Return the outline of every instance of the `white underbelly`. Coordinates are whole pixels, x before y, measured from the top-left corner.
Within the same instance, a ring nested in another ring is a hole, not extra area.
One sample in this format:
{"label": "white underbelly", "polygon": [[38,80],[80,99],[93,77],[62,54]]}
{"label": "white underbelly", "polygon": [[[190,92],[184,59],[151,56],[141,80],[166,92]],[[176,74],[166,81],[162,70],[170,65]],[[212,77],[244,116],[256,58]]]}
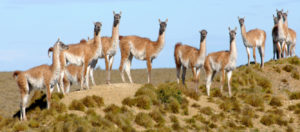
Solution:
{"label": "white underbelly", "polygon": [[83,60],[84,60],[83,56],[76,56],[69,54],[65,54],[65,57],[68,63],[73,64],[79,66],[83,64]]}
{"label": "white underbelly", "polygon": [[34,78],[29,75],[27,75],[27,77],[28,81],[33,88],[41,89],[44,88],[45,84],[44,86],[44,78],[43,77],[41,78]]}

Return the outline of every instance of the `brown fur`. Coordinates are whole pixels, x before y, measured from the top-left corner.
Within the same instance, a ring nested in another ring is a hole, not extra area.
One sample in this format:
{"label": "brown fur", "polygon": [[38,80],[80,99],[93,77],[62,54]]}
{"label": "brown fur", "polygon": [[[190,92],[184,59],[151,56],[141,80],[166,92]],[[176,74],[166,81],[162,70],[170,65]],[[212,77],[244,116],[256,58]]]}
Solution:
{"label": "brown fur", "polygon": [[206,57],[204,65],[204,68],[206,72],[206,85],[208,97],[210,94],[210,86],[216,73],[220,71],[222,72],[221,77],[221,92],[223,91],[223,87],[225,80],[225,72],[227,72],[228,82],[229,96],[231,96],[231,88],[230,84],[232,72],[235,68],[236,62],[237,52],[235,39],[236,33],[236,27],[235,30],[230,30],[230,28],[229,27],[230,39],[230,50],[228,51],[221,51],[208,54]]}
{"label": "brown fur", "polygon": [[[206,38],[207,32],[206,30],[202,30],[201,32],[200,30],[201,36],[200,45],[200,49],[195,48],[187,45],[182,45],[181,43],[177,43],[175,46],[174,54],[177,72],[177,83],[179,83],[180,73],[181,67],[183,71],[182,75],[182,79],[183,85],[185,82],[185,78],[186,70],[187,68],[191,68],[193,73],[193,81],[198,82],[200,75],[199,77],[200,70],[203,66],[206,54]],[[188,64],[185,63],[189,62],[188,63]]]}
{"label": "brown fur", "polygon": [[[253,57],[256,65],[256,55],[255,48],[257,47],[261,56],[261,68],[265,67],[264,66],[264,56],[265,48],[266,32],[262,30],[258,29],[254,29],[247,32],[246,31],[245,25],[244,22],[244,18],[238,18],[240,24],[242,36],[244,44],[247,50],[248,58],[248,65],[250,65],[250,54],[248,48],[252,47],[253,49]],[[262,39],[261,36],[261,35],[263,35]]]}
{"label": "brown fur", "polygon": [[82,66],[79,66],[71,64],[66,67],[66,72],[68,72],[72,77],[76,77],[76,78],[75,82],[73,82],[68,78],[67,74],[64,74],[63,82],[64,84],[64,89],[67,94],[69,91],[70,86],[74,83],[80,83],[80,86],[82,86],[81,82],[82,83],[81,79],[82,81],[81,75],[82,77]]}
{"label": "brown fur", "polygon": [[[284,54],[286,43],[286,42],[288,35],[288,27],[285,23],[284,25],[283,10],[280,11],[276,9],[278,21],[277,27],[278,25],[278,35],[276,42],[277,40],[277,48],[279,56],[279,60],[283,55],[284,58]],[[284,34],[280,34],[280,31],[284,32],[282,33]]]}
{"label": "brown fur", "polygon": [[[123,82],[125,82],[124,77],[124,71],[123,67],[124,63],[129,63],[129,70],[125,70],[128,76],[131,83],[132,83],[130,72],[130,66],[133,55],[141,60],[146,60],[147,62],[148,76],[148,83],[151,83],[151,71],[152,67],[151,65],[152,61],[157,55],[163,47],[165,38],[165,29],[167,25],[167,19],[166,22],[162,22],[159,20],[160,23],[159,36],[157,41],[151,41],[150,39],[137,36],[121,36],[120,43],[121,59],[121,63],[119,68]],[[139,56],[135,53],[139,51],[145,51],[143,55],[144,56]],[[130,47],[131,45],[132,43],[132,47]]]}
{"label": "brown fur", "polygon": [[[88,72],[87,70],[89,65],[93,60],[98,59],[99,56],[96,56],[97,52],[98,50],[99,52],[99,48],[102,48],[101,41],[101,37],[100,32],[102,24],[100,22],[96,22],[98,23],[95,23],[95,27],[94,38],[88,41],[81,41],[80,43],[76,44],[71,44],[69,45],[69,49],[60,53],[60,59],[62,71],[66,70],[65,69],[67,59],[65,55],[65,54],[69,54],[73,56],[79,57],[83,57],[82,63],[83,67],[83,71],[82,80],[84,83],[86,88],[89,88],[88,83],[88,77],[86,76]],[[60,84],[61,85],[63,84],[63,77],[61,77],[59,82]],[[74,62],[68,62],[72,64]],[[63,88],[63,86],[60,86],[61,87]]]}
{"label": "brown fur", "polygon": [[52,49],[53,53],[53,58],[52,65],[41,65],[22,72],[20,71],[14,71],[13,76],[16,80],[20,90],[21,97],[21,101],[20,108],[21,106],[20,115],[21,120],[26,120],[26,114],[25,109],[30,91],[34,88],[42,88],[46,87],[47,101],[48,108],[50,108],[51,98],[51,92],[53,88],[53,87],[57,82],[59,77],[60,71],[59,57],[59,53],[64,50],[68,49],[68,47],[58,40]]}

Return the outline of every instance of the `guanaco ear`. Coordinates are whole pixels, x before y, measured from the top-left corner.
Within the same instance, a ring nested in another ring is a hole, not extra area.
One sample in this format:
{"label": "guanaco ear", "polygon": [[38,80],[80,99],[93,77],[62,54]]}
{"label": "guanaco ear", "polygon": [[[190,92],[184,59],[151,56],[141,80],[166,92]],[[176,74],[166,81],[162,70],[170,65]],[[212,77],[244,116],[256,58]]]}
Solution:
{"label": "guanaco ear", "polygon": [[96,22],[93,22],[94,25],[96,25]]}
{"label": "guanaco ear", "polygon": [[50,52],[53,52],[53,47],[50,47],[48,50],[48,57],[50,58],[51,57]]}
{"label": "guanaco ear", "polygon": [[230,31],[231,31],[229,26],[228,29]]}
{"label": "guanaco ear", "polygon": [[121,10],[119,14],[121,17],[122,12]]}
{"label": "guanaco ear", "polygon": [[242,18],[245,19],[245,16]]}
{"label": "guanaco ear", "polygon": [[288,10],[287,9],[286,14],[288,14]]}
{"label": "guanaco ear", "polygon": [[169,22],[168,21],[168,18],[166,18],[165,23]]}
{"label": "guanaco ear", "polygon": [[237,27],[235,27],[234,31],[236,32],[237,31]]}
{"label": "guanaco ear", "polygon": [[161,23],[161,20],[159,18],[159,23]]}
{"label": "guanaco ear", "polygon": [[240,17],[238,15],[238,20],[240,20]]}
{"label": "guanaco ear", "polygon": [[60,41],[60,37],[59,36],[57,41]]}
{"label": "guanaco ear", "polygon": [[115,11],[113,11],[113,15],[115,15]]}
{"label": "guanaco ear", "polygon": [[275,15],[273,13],[273,19],[275,19]]}
{"label": "guanaco ear", "polygon": [[278,12],[278,9],[276,7],[276,12]]}

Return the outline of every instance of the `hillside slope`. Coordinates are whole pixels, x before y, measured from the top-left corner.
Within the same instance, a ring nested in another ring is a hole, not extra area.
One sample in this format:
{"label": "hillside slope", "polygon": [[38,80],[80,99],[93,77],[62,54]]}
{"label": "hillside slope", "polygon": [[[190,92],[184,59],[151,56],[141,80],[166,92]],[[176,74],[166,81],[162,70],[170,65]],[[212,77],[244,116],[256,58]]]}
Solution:
{"label": "hillside slope", "polygon": [[[220,82],[220,77],[216,76],[212,85],[211,93],[211,97],[207,97],[205,86],[204,75],[201,75],[201,81],[197,85],[189,79],[186,86],[175,84],[175,77],[164,82],[164,74],[172,72],[160,73],[161,80],[152,85],[117,83],[110,85],[102,84],[94,87],[90,90],[78,91],[74,91],[65,96],[55,93],[52,98],[53,102],[51,110],[45,110],[41,104],[45,104],[44,94],[40,92],[35,92],[30,106],[35,106],[30,109],[28,113],[29,121],[25,122],[21,122],[16,118],[0,118],[0,129],[9,131],[10,130],[69,131],[143,131],[235,131],[299,131],[300,115],[300,59],[296,57],[291,58],[267,62],[264,69],[259,69],[259,64],[248,66],[241,66],[234,71],[232,79],[232,87],[233,97],[228,97],[227,85],[224,86],[224,93],[219,92]],[[199,93],[195,93],[195,88],[198,88]],[[189,73],[188,78],[192,77]]]}

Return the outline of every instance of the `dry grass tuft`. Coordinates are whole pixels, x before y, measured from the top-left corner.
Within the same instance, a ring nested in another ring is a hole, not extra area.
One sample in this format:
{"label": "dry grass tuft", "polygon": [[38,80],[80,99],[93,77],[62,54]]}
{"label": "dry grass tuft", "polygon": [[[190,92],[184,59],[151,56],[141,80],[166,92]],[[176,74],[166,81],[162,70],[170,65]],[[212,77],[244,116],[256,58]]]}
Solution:
{"label": "dry grass tuft", "polygon": [[295,67],[291,65],[285,65],[283,68],[283,70],[287,72],[291,72]]}
{"label": "dry grass tuft", "polygon": [[274,71],[278,72],[276,73],[281,73],[281,69],[277,66],[273,66]]}
{"label": "dry grass tuft", "polygon": [[271,114],[264,115],[261,119],[260,122],[265,125],[268,126],[269,126],[276,123],[277,124],[281,126],[284,125],[285,127],[288,123],[288,121],[283,119],[283,117],[279,114],[275,113],[271,113]]}
{"label": "dry grass tuft", "polygon": [[137,114],[135,120],[135,121],[137,124],[146,128],[150,128],[154,126],[153,120],[152,119],[148,114],[141,112]]}
{"label": "dry grass tuft", "polygon": [[264,101],[262,97],[257,95],[258,94],[252,94],[248,96],[245,101],[246,103],[251,105],[255,107],[264,107]]}
{"label": "dry grass tuft", "polygon": [[137,96],[135,100],[136,101],[136,105],[137,107],[142,109],[146,109],[146,110],[151,108],[152,104],[151,98],[149,96],[143,95],[139,95],[141,96]]}
{"label": "dry grass tuft", "polygon": [[122,102],[123,105],[127,105],[131,107],[131,106],[135,106],[136,105],[136,101],[133,99],[129,97],[126,97]]}
{"label": "dry grass tuft", "polygon": [[73,100],[70,105],[69,108],[70,110],[74,110],[85,111],[85,106],[81,101],[77,100]]}
{"label": "dry grass tuft", "polygon": [[269,105],[279,107],[277,106],[282,106],[281,98],[275,96],[273,97],[272,98],[269,104]]}
{"label": "dry grass tuft", "polygon": [[159,110],[153,110],[153,111],[148,114],[152,117],[152,118],[155,122],[156,120],[157,126],[164,126],[165,122],[165,120],[162,114]]}
{"label": "dry grass tuft", "polygon": [[114,104],[110,104],[112,105],[107,106],[103,111],[107,113],[110,112],[114,114],[119,113],[121,112],[121,108]]}
{"label": "dry grass tuft", "polygon": [[13,127],[14,131],[24,131],[28,129],[28,128],[27,124],[22,122],[20,122],[16,123]]}
{"label": "dry grass tuft", "polygon": [[224,102],[222,102],[219,106],[219,108],[226,112],[232,112],[230,111],[240,112],[241,110],[240,102],[234,97],[230,98],[226,98],[225,97]]}
{"label": "dry grass tuft", "polygon": [[241,118],[241,122],[244,126],[249,127],[253,127],[253,125],[252,118],[248,116],[244,116]]}
{"label": "dry grass tuft", "polygon": [[167,108],[170,112],[175,113],[179,113],[180,108],[180,104],[179,103],[175,98],[171,97],[170,100],[169,105],[168,103]]}
{"label": "dry grass tuft", "polygon": [[293,78],[297,80],[299,80],[300,78],[299,71],[298,70],[294,70],[294,72],[293,70],[291,74],[292,78]]}
{"label": "dry grass tuft", "polygon": [[289,95],[289,99],[294,100],[300,99],[300,92],[291,92]]}
{"label": "dry grass tuft", "polygon": [[212,108],[207,106],[208,107],[204,107],[200,109],[200,112],[207,115],[212,115],[214,113]]}

